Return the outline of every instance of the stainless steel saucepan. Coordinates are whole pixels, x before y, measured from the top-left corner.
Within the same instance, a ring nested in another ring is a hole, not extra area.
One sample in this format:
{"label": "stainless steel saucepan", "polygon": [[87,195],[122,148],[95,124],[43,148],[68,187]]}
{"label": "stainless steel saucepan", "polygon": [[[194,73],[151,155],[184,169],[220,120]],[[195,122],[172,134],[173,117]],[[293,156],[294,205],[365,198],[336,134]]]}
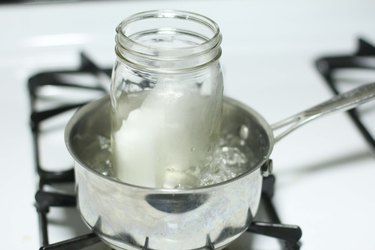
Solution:
{"label": "stainless steel saucepan", "polygon": [[147,245],[147,249],[164,250],[180,250],[206,249],[209,242],[217,249],[223,248],[246,230],[252,217],[257,211],[260,200],[262,181],[262,175],[268,171],[260,167],[268,160],[275,143],[293,130],[314,119],[331,112],[338,110],[347,110],[375,98],[375,82],[358,88],[335,97],[330,100],[277,123],[271,126],[254,110],[239,102],[229,98],[225,99],[223,113],[222,128],[223,132],[237,134],[244,140],[254,154],[247,172],[228,181],[205,187],[183,190],[154,189],[126,184],[101,174],[99,169],[91,164],[92,160],[102,150],[100,146],[96,147],[91,146],[98,136],[109,138],[110,130],[110,105],[108,97],[93,102],[80,109],[73,117],[67,126],[65,138],[67,146],[75,161],[75,169],[78,198],[78,206],[83,219],[91,229],[99,235],[103,240],[116,249],[142,249]]}

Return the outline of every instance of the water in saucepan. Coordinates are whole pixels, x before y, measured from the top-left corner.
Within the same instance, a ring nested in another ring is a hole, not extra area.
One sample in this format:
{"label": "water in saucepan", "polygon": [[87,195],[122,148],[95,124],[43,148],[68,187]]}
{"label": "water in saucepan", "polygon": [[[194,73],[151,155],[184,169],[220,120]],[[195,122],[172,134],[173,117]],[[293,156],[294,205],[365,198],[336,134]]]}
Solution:
{"label": "water in saucepan", "polygon": [[[211,155],[209,155],[204,167],[198,166],[192,166],[180,172],[172,169],[165,172],[168,178],[175,178],[174,182],[179,184],[171,188],[184,189],[211,185],[229,180],[238,176],[244,173],[253,167],[251,162],[254,158],[254,154],[250,147],[238,135],[225,133],[220,138],[218,144]],[[96,153],[88,160],[87,164],[99,173],[112,178],[117,179],[116,175],[113,170],[111,159],[111,139],[98,135],[95,140],[93,140],[92,145],[88,145],[88,149]],[[188,184],[192,182],[192,186]]]}

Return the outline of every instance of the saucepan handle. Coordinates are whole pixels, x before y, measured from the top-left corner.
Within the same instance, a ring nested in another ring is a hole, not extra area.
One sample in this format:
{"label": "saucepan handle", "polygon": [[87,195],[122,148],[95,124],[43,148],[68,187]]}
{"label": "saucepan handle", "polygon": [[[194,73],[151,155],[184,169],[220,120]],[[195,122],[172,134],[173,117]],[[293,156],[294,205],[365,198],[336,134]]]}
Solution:
{"label": "saucepan handle", "polygon": [[278,122],[271,125],[274,135],[274,139],[275,143],[299,127],[308,122],[329,113],[336,111],[345,111],[356,107],[375,98],[375,83],[370,83],[359,87],[344,93],[338,95],[320,104],[310,108],[297,114],[282,120]]}

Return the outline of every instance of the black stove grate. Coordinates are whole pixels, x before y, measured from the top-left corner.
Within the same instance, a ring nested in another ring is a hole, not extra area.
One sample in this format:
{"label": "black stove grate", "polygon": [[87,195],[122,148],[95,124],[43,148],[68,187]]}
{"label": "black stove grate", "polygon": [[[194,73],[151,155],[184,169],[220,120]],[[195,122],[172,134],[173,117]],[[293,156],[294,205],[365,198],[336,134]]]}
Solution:
{"label": "black stove grate", "polygon": [[[54,97],[46,96],[42,90],[49,87],[53,87],[63,91],[67,89],[76,90],[81,90],[95,92],[95,96],[102,96],[106,94],[106,89],[101,81],[103,80],[103,75],[110,76],[111,69],[102,69],[94,64],[84,53],[81,53],[81,66],[76,70],[72,70],[45,72],[37,74],[30,78],[28,82],[28,87],[31,104],[31,111],[30,124],[33,140],[35,164],[36,170],[39,176],[39,185],[38,190],[35,196],[36,203],[35,204],[39,219],[42,250],[82,249],[100,242],[99,237],[93,232],[60,242],[50,244],[48,230],[48,214],[51,208],[59,207],[63,209],[66,208],[76,207],[76,198],[74,194],[68,194],[63,191],[48,191],[48,187],[58,184],[70,184],[74,185],[74,173],[73,166],[68,166],[66,170],[50,171],[41,163],[41,143],[40,139],[43,133],[43,123],[54,117],[66,112],[71,111],[89,102],[91,100],[86,98],[80,99],[74,101],[70,99],[56,101]],[[254,219],[249,217],[249,223],[248,232],[272,237],[280,240],[283,249],[292,250],[296,250],[300,248],[300,239],[302,235],[302,231],[298,226],[292,225],[282,224],[274,206],[272,200],[274,189],[275,177],[272,175],[264,178],[262,190],[261,202],[267,215],[269,222],[252,220]],[[96,81],[92,81],[88,84],[80,81],[77,77],[88,74],[95,77]],[[214,246],[208,237],[206,249],[214,250]],[[47,108],[40,108],[38,104],[42,100],[48,103]],[[142,249],[147,250],[148,238],[146,238],[145,243]],[[265,164],[272,164],[271,160]]]}
{"label": "black stove grate", "polygon": [[[360,38],[358,41],[358,46],[357,51],[352,54],[347,55],[343,55],[331,56],[322,57],[316,60],[316,66],[318,70],[331,90],[335,94],[340,94],[340,79],[335,78],[335,74],[339,71],[354,69],[371,70],[375,70],[375,47],[365,40]],[[361,119],[360,111],[356,108],[348,111],[347,112],[351,119],[362,135],[371,148],[374,153],[375,151],[375,139],[373,134],[369,130],[369,129]],[[375,80],[375,73],[374,75],[374,79],[369,79],[369,81],[374,82]],[[364,83],[359,80],[356,82],[359,84]]]}

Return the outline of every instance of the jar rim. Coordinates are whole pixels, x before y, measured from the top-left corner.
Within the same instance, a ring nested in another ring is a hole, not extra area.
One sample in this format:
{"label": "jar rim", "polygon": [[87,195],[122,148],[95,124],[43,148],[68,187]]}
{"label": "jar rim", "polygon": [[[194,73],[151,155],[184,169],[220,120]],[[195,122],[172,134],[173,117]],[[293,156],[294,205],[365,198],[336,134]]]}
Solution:
{"label": "jar rim", "polygon": [[[221,42],[221,34],[220,29],[216,22],[209,18],[203,15],[188,11],[163,9],[161,10],[151,10],[137,13],[130,16],[125,19],[117,26],[116,31],[117,34],[116,39],[116,43],[120,45],[122,49],[128,50],[128,48],[131,48],[131,52],[136,54],[145,56],[151,58],[155,58],[168,60],[179,52],[180,57],[189,57],[192,55],[202,54],[216,47],[219,47]],[[143,20],[152,18],[172,18],[192,21],[204,25],[212,31],[213,35],[203,42],[194,46],[175,48],[164,48],[149,46],[136,41],[124,33],[127,26],[137,21]]]}

